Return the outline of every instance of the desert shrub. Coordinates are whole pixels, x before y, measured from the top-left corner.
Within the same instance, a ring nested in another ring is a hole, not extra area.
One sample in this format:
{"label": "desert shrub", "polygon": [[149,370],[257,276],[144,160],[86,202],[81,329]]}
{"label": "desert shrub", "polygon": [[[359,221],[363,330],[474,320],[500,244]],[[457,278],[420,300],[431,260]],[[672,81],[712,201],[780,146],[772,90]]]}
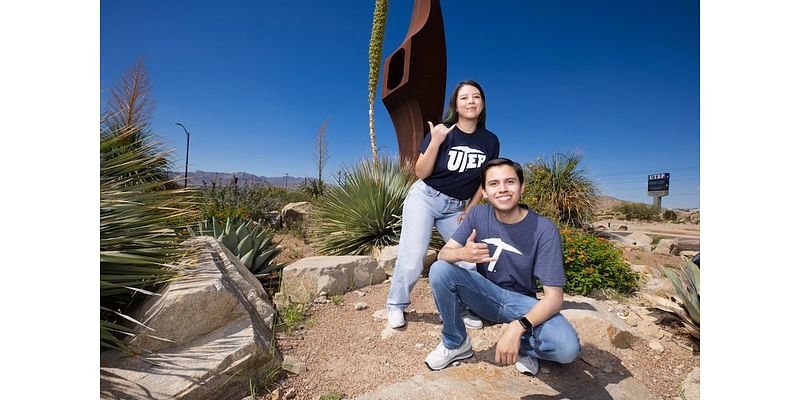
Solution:
{"label": "desert shrub", "polygon": [[622,251],[606,240],[573,228],[562,228],[561,231],[565,271],[567,283],[564,289],[566,293],[586,295],[596,289],[612,289],[623,294],[631,293],[637,289],[639,281],[639,275],[626,264],[622,256]]}
{"label": "desert shrub", "polygon": [[575,154],[564,154],[558,153],[553,155],[548,159],[539,159],[534,163],[525,165],[526,183],[522,201],[532,207],[536,212],[562,224],[579,227],[591,222],[598,195],[596,184],[585,175],[585,171],[578,166],[583,157]]}
{"label": "desert shrub", "polygon": [[662,215],[662,219],[668,221],[676,221],[678,217],[677,213],[675,211],[671,210],[665,210]]}
{"label": "desert shrub", "polygon": [[622,214],[624,218],[629,220],[633,219],[650,220],[657,219],[660,213],[658,209],[654,206],[636,202],[625,202],[614,207],[612,211]]}
{"label": "desert shrub", "polygon": [[346,170],[340,185],[328,188],[311,215],[311,233],[316,239],[318,249],[322,254],[333,255],[368,255],[373,249],[398,244],[402,223],[401,218],[404,199],[416,178],[408,171],[402,168],[396,159],[383,158],[376,166],[371,160],[365,160]]}
{"label": "desert shrub", "polygon": [[203,220],[214,218],[223,221],[229,218],[240,220],[247,219],[262,224],[268,224],[270,219],[269,211],[278,211],[287,204],[292,202],[311,201],[312,195],[302,191],[290,191],[283,188],[262,185],[256,186],[245,186],[231,185],[223,186],[213,183],[209,185],[205,185],[202,189],[201,209]]}

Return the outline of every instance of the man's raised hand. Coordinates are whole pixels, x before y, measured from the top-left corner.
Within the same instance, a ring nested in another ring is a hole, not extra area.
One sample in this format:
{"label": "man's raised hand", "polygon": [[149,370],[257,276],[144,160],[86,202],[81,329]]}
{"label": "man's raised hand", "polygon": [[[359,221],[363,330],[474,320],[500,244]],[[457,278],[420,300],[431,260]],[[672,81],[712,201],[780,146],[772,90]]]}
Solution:
{"label": "man's raised hand", "polygon": [[488,263],[497,260],[497,258],[490,257],[489,252],[488,245],[484,243],[475,243],[476,231],[474,228],[468,238],[465,245],[462,249],[462,260],[474,263]]}

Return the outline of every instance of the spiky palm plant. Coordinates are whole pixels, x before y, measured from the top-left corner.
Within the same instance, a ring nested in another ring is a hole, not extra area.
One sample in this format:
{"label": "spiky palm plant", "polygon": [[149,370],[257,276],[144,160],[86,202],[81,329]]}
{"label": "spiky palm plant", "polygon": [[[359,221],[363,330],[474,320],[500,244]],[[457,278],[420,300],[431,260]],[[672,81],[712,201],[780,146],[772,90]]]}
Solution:
{"label": "spiky palm plant", "polygon": [[373,162],[377,167],[378,161],[378,156],[376,138],[374,123],[374,106],[381,60],[385,27],[388,10],[388,0],[376,0],[370,41],[369,46],[369,120],[370,140],[373,158]]}
{"label": "spiky palm plant", "polygon": [[526,165],[526,189],[523,197],[524,201],[541,214],[549,217],[560,223],[576,227],[581,227],[586,223],[591,222],[598,193],[596,184],[585,175],[585,171],[578,166],[583,157],[576,154],[555,153],[548,159],[538,159],[535,163]]}
{"label": "spiky palm plant", "polygon": [[377,166],[366,160],[350,168],[346,168],[341,185],[329,188],[320,200],[319,205],[312,214],[312,226],[311,231],[318,239],[318,249],[322,254],[335,255],[367,255],[375,248],[398,244],[402,223],[401,217],[404,199],[416,178],[395,159],[380,159]]}
{"label": "spiky palm plant", "polygon": [[166,180],[169,165],[168,154],[161,150],[161,144],[153,140],[150,134],[134,124],[125,126],[103,120],[101,124],[100,145],[100,330],[101,348],[113,348],[125,351],[129,349],[121,337],[134,335],[131,323],[141,325],[129,315],[146,295],[152,295],[161,284],[177,276],[181,268],[179,262],[186,252],[179,245],[186,238],[172,229],[195,217],[192,189],[167,188],[171,183]]}

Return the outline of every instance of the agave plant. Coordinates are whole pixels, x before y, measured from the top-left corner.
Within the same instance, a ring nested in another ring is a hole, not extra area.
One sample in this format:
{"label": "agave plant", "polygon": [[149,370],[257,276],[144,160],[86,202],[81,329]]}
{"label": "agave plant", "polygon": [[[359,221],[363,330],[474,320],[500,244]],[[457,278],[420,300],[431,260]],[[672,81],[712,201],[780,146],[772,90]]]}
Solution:
{"label": "agave plant", "polygon": [[181,225],[184,220],[195,218],[193,190],[181,188],[167,180],[168,156],[146,131],[134,125],[107,124],[105,120],[101,123],[100,146],[100,332],[101,348],[113,348],[125,351],[129,350],[122,337],[135,335],[131,324],[140,324],[131,317],[132,310],[148,295],[153,295],[160,285],[178,276],[181,269],[179,261],[188,254],[180,245],[185,238],[173,228]]}
{"label": "agave plant", "polygon": [[373,249],[398,244],[402,223],[401,217],[404,199],[416,178],[395,159],[382,158],[377,166],[367,159],[346,170],[339,186],[329,188],[320,200],[311,217],[312,223],[311,231],[318,239],[318,249],[322,254],[335,255],[366,255],[371,253]]}
{"label": "agave plant", "polygon": [[270,280],[276,272],[282,269],[284,265],[276,263],[275,260],[282,250],[277,246],[281,243],[273,241],[273,231],[255,222],[247,220],[238,222],[228,217],[224,226],[213,217],[200,223],[196,232],[189,226],[189,231],[192,236],[212,236],[232,252],[252,274],[263,283]]}
{"label": "agave plant", "polygon": [[684,324],[688,332],[693,336],[699,339],[700,329],[700,269],[696,264],[686,259],[683,267],[676,271],[670,268],[662,268],[662,270],[672,283],[678,295],[677,305],[673,302],[659,302],[656,306],[658,308],[671,313],[679,317]]}

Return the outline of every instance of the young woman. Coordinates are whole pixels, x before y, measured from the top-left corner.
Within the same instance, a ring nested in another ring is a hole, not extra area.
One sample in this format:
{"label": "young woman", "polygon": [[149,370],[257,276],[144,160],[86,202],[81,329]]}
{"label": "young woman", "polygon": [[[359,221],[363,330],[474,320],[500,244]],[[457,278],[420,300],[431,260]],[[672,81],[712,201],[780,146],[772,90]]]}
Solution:
{"label": "young woman", "polygon": [[[404,202],[402,227],[397,260],[387,300],[388,323],[393,328],[399,328],[405,325],[404,310],[410,303],[410,293],[421,274],[423,267],[423,261],[434,226],[446,243],[468,210],[480,201],[480,171],[484,162],[497,158],[499,154],[499,141],[496,135],[485,128],[486,115],[485,96],[482,87],[476,82],[468,80],[458,83],[450,98],[447,111],[442,123],[435,126],[429,121],[430,133],[424,137],[420,147],[420,155],[415,164],[415,172],[419,180],[413,185]],[[468,327],[479,330],[482,326],[482,321],[465,313],[464,321]]]}

